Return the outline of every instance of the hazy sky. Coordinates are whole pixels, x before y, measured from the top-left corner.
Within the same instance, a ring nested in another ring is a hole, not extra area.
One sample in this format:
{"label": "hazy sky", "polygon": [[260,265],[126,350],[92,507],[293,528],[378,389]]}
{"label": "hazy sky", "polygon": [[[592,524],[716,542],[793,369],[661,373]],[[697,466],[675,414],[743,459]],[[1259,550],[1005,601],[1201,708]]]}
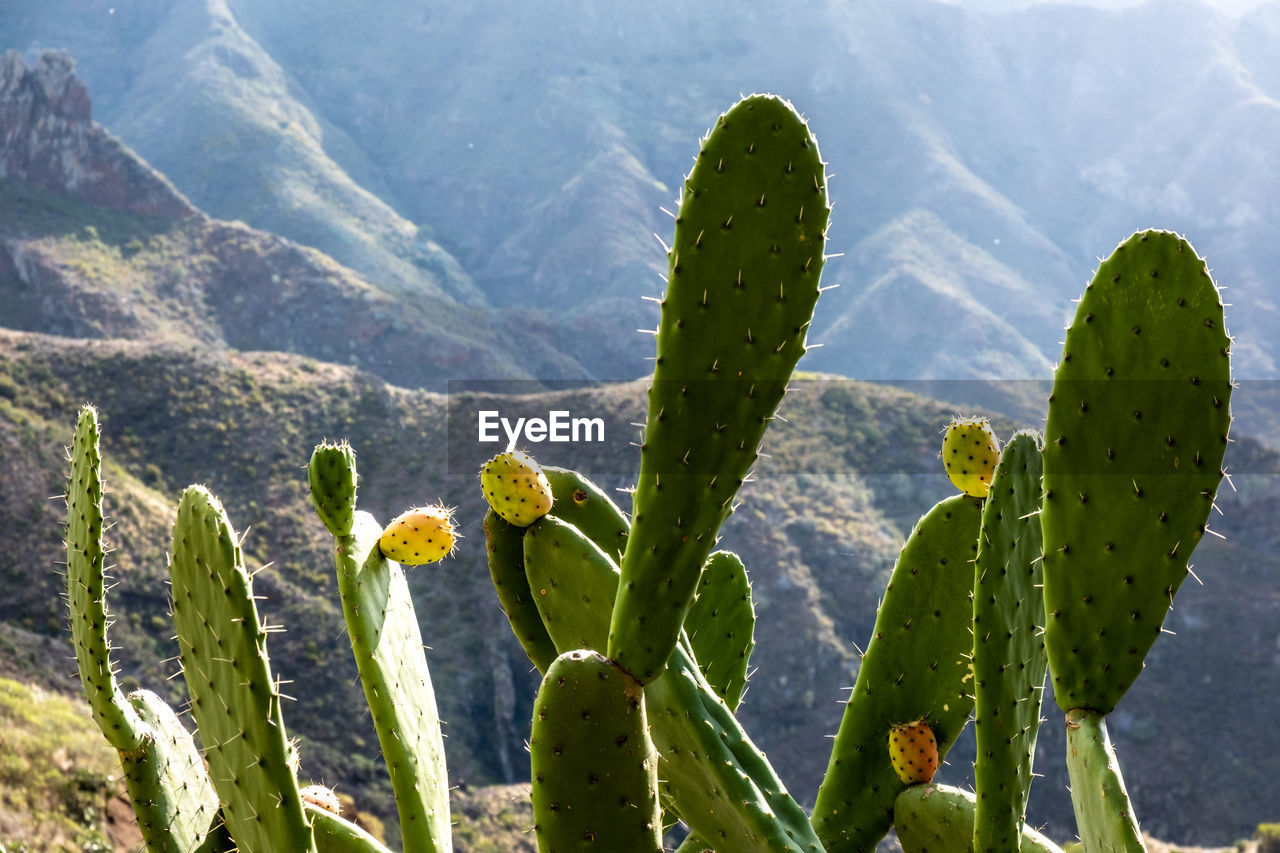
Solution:
{"label": "hazy sky", "polygon": [[[1076,5],[1103,8],[1118,8],[1139,5],[1150,0],[942,0],[957,5],[990,11],[1009,10],[1050,3],[1059,3],[1065,5]],[[1233,13],[1240,13],[1275,0],[1199,0],[1206,5]]]}

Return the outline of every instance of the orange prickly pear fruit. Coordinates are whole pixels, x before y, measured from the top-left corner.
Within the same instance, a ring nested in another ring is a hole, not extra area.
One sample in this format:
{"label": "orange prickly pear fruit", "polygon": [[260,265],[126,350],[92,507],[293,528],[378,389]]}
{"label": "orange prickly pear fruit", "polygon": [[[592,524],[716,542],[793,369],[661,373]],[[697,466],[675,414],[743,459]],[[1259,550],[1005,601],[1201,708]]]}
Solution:
{"label": "orange prickly pear fruit", "polygon": [[552,491],[548,480],[541,468],[527,452],[515,450],[499,454],[487,462],[481,469],[480,476],[484,496],[496,514],[509,523],[518,527],[527,527],[550,511],[552,504]]}
{"label": "orange prickly pear fruit", "polygon": [[452,510],[443,506],[433,505],[412,508],[398,516],[384,528],[379,540],[380,549],[388,559],[407,565],[420,565],[436,562],[453,553],[458,537],[452,516]]}
{"label": "orange prickly pear fruit", "polygon": [[938,767],[939,755],[937,741],[929,725],[922,717],[914,721],[893,726],[889,735],[889,752],[891,764],[899,777],[905,784],[927,783],[931,781]]}
{"label": "orange prickly pear fruit", "polygon": [[973,497],[985,498],[989,493],[992,480],[1000,455],[999,444],[986,418],[953,418],[945,431],[942,448],[942,457],[946,471],[952,483],[964,493]]}

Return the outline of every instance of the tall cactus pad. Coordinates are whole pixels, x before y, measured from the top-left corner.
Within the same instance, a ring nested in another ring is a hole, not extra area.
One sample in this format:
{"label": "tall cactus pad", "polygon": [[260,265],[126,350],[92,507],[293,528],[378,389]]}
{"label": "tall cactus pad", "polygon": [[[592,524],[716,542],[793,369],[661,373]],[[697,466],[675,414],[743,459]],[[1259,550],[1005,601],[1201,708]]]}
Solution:
{"label": "tall cactus pad", "polygon": [[647,730],[643,688],[636,680],[596,652],[576,649],[559,656],[547,671],[536,698],[530,742],[534,818],[539,850],[548,853],[615,851],[622,853],[662,853],[662,830],[657,791],[657,756]]}
{"label": "tall cactus pad", "polygon": [[1139,674],[1175,594],[1188,572],[1188,558],[1203,534],[1219,481],[1229,426],[1230,362],[1221,300],[1202,259],[1186,241],[1169,232],[1148,231],[1133,235],[1102,263],[1083,296],[1066,339],[1049,406],[1044,457],[1044,595],[1047,614],[1046,642],[1056,701],[1064,711],[1081,707],[1109,713]]}
{"label": "tall cactus pad", "polygon": [[977,801],[974,849],[980,853],[1017,853],[1031,780],[1047,663],[1043,638],[1044,612],[1042,592],[1040,508],[1043,440],[1037,432],[1026,431],[1016,434],[1003,450],[983,513],[982,529],[978,544],[974,592],[975,727],[978,759],[974,769]]}
{"label": "tall cactus pad", "polygon": [[[974,836],[976,798],[973,793],[949,786],[930,784],[908,788],[898,796],[895,806],[895,828],[904,853],[972,853],[971,840]],[[1062,853],[1060,848],[1040,833],[1028,828],[1022,828],[1019,841],[1015,840],[1014,849],[1021,849],[1022,853]]]}
{"label": "tall cactus pad", "polygon": [[621,564],[622,584],[610,626],[609,656],[645,683],[659,674],[676,642],[704,563],[741,484],[757,458],[759,442],[780,401],[804,344],[817,295],[829,211],[823,164],[807,126],[788,103],[772,96],[751,96],[724,114],[706,140],[685,185],[669,261],[669,281],[657,338],[657,357],[635,495],[632,529]]}
{"label": "tall cactus pad", "polygon": [[369,513],[356,511],[352,535],[338,539],[336,553],[338,586],[353,653],[395,794],[405,849],[435,853],[452,850],[446,764],[438,711],[417,618],[402,568],[382,555],[378,543],[381,528]]}
{"label": "tall cactus pad", "polygon": [[125,697],[115,679],[106,635],[108,622],[105,592],[101,465],[97,412],[87,405],[80,412],[71,452],[71,468],[67,489],[67,577],[71,627],[79,672],[94,717],[108,742],[117,749],[139,829],[151,848],[159,850],[194,851],[209,838],[219,819],[217,797],[190,735],[170,708],[151,692],[137,691]]}
{"label": "tall cactus pad", "polygon": [[67,509],[66,549],[67,565],[67,584],[71,629],[79,673],[95,719],[107,740],[118,750],[138,749],[144,730],[133,707],[126,700],[114,676],[107,636],[108,620],[105,597],[101,463],[97,414],[93,407],[85,405],[80,412],[71,451],[71,466],[66,495]]}
{"label": "tall cactus pad", "polygon": [[619,562],[626,545],[630,525],[622,511],[597,485],[576,471],[544,465],[542,469],[551,487],[555,516],[574,526],[594,542],[615,562]]}
{"label": "tall cactus pad", "polygon": [[260,623],[238,542],[219,501],[201,486],[189,486],[182,496],[174,529],[171,574],[174,619],[184,676],[192,699],[192,713],[200,731],[214,786],[223,804],[224,821],[239,850],[254,853],[280,850],[315,851],[310,825],[304,814],[282,715],[281,695],[272,676],[266,649],[266,632]]}
{"label": "tall cactus pad", "polygon": [[230,842],[219,826],[219,801],[194,741],[171,708],[153,692],[141,690],[129,694],[129,702],[148,731],[139,749],[120,751],[125,780],[141,833],[149,849],[193,853],[205,845],[209,850],[230,850]]}
{"label": "tall cactus pad", "polygon": [[941,761],[964,726],[973,707],[971,662],[974,565],[983,501],[961,494],[939,502],[918,522],[901,551],[877,615],[873,637],[867,649],[834,744],[828,768],[818,794],[811,820],[828,851],[872,851],[892,825],[894,799],[905,786],[892,767],[887,747],[893,725],[925,718],[937,739]]}
{"label": "tall cactus pad", "polygon": [[750,583],[743,563],[736,554],[719,550],[709,557],[699,580],[698,593],[686,619],[686,627],[692,651],[708,683],[725,702],[731,711],[736,710],[746,685],[750,656],[754,647],[755,612],[752,600]]}
{"label": "tall cactus pad", "polygon": [[307,469],[309,485],[313,502],[318,515],[332,535],[339,537],[349,535],[354,523],[354,515],[357,499],[357,473],[354,451],[346,441],[337,444],[323,443],[315,448]]}
{"label": "tall cactus pad", "polygon": [[483,519],[486,541],[487,562],[498,599],[516,637],[538,670],[544,673],[556,656],[556,648],[533,599],[525,570],[523,538],[525,530],[507,523],[490,508]]}
{"label": "tall cactus pad", "polygon": [[1129,853],[1145,853],[1145,847],[1106,728],[1104,716],[1093,711],[1078,709],[1068,712],[1066,717],[1068,764],[1072,804],[1085,853],[1109,853],[1114,850]]}

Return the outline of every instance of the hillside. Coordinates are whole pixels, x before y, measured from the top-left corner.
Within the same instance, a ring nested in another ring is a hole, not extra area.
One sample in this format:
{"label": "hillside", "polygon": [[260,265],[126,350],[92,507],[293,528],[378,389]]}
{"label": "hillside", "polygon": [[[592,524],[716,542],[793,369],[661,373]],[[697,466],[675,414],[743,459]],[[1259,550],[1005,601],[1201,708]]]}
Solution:
{"label": "hillside", "polygon": [[[298,700],[286,710],[291,729],[302,737],[303,774],[343,784],[370,812],[391,816],[333,591],[327,536],[309,511],[303,462],[321,437],[348,436],[360,454],[363,505],[384,520],[414,501],[441,499],[457,505],[465,539],[456,559],[411,573],[413,588],[447,727],[450,768],[454,782],[519,781],[527,772],[522,745],[536,681],[493,599],[483,561],[480,496],[474,473],[487,450],[475,443],[473,406],[493,404],[484,394],[451,398],[388,386],[366,373],[280,354],[211,352],[136,342],[81,342],[8,331],[0,336],[0,443],[8,470],[0,517],[11,537],[0,620],[60,643],[64,617],[58,594],[59,510],[63,447],[79,401],[94,400],[102,410],[113,543],[118,549],[115,638],[125,674],[181,702],[181,681],[167,681],[172,653],[163,579],[170,513],[184,484],[204,481],[223,498],[238,529],[249,531],[245,548],[251,567],[271,565],[256,582],[269,618],[290,630],[272,637],[271,655]],[[936,470],[936,432],[955,409],[887,387],[818,376],[798,383],[766,448],[772,454],[748,488],[721,544],[742,553],[752,573],[760,621],[754,676],[742,714],[746,725],[802,800],[812,797],[857,659],[853,644],[865,645],[881,588],[902,537],[921,511],[948,491]],[[1206,541],[1195,564],[1204,585],[1187,587],[1167,625],[1176,635],[1158,643],[1143,677],[1114,717],[1113,729],[1146,830],[1158,836],[1221,844],[1245,836],[1259,819],[1280,810],[1270,779],[1279,754],[1263,698],[1280,690],[1274,619],[1280,576],[1270,522],[1280,500],[1280,458],[1242,440],[1230,452],[1237,491],[1221,495],[1219,529],[1228,539]],[[545,462],[575,464],[609,487],[631,483],[636,459],[624,424],[641,416],[642,386],[626,384],[500,401],[504,412],[545,412],[550,407],[610,416],[609,441],[571,453],[538,447]],[[1065,838],[1071,832],[1059,729],[1049,724],[1044,731],[1031,817]],[[45,672],[49,660],[36,654],[25,679],[68,688],[67,671]],[[953,756],[948,775],[963,776],[964,751]]]}

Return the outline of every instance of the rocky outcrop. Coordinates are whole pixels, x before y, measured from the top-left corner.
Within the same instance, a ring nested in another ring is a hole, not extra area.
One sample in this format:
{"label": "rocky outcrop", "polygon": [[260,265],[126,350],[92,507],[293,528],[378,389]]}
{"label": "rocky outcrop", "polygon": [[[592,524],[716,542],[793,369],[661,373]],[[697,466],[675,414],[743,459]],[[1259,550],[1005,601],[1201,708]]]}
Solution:
{"label": "rocky outcrop", "polygon": [[92,120],[90,99],[85,87],[75,73],[75,61],[63,51],[47,51],[28,69],[18,53],[11,51],[0,57],[0,178],[66,194],[95,206],[171,218],[196,216],[200,212],[163,176]]}

